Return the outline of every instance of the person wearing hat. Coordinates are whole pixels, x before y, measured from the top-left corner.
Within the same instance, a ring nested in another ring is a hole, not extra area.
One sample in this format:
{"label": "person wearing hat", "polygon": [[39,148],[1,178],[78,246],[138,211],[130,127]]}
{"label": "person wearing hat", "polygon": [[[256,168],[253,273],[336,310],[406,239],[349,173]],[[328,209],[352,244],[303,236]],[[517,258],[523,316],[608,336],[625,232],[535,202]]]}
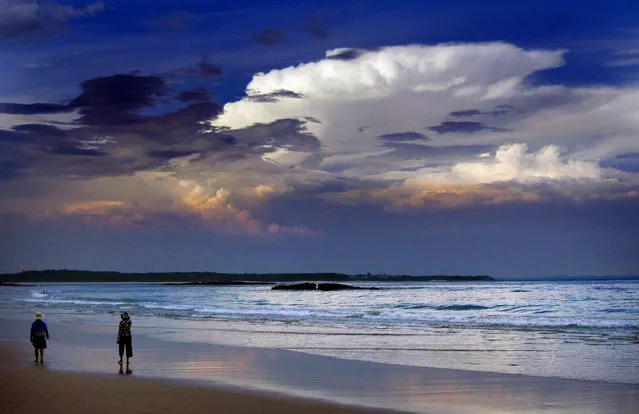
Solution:
{"label": "person wearing hat", "polygon": [[47,341],[49,338],[49,334],[48,329],[46,323],[42,320],[43,314],[39,312],[35,316],[36,320],[32,323],[30,333],[30,340],[34,347],[35,362],[38,362],[38,353],[40,358],[40,363],[44,363],[44,351],[47,347]]}
{"label": "person wearing hat", "polygon": [[123,356],[126,348],[126,363],[128,368],[129,363],[129,359],[133,356],[132,347],[131,327],[132,323],[130,318],[127,312],[123,312],[121,315],[121,320],[119,324],[118,334],[116,343],[119,344],[119,360],[118,362],[121,366],[123,362]]}

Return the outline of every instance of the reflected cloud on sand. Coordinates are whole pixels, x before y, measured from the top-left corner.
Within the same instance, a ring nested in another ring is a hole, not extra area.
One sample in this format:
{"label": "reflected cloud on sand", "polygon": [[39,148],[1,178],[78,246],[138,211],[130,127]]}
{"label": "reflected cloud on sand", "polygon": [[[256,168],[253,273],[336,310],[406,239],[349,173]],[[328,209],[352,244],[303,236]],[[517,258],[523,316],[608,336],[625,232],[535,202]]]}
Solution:
{"label": "reflected cloud on sand", "polygon": [[[186,344],[167,344],[166,348],[154,346],[136,348],[136,376],[152,378],[185,379],[212,384],[238,387],[266,391],[274,391],[297,396],[327,399],[343,403],[420,413],[467,413],[470,406],[478,414],[502,412],[533,413],[560,413],[577,412],[589,414],[616,412],[636,412],[639,390],[636,385],[570,380],[484,372],[403,366],[344,360],[283,350]],[[51,368],[95,372],[111,372],[113,348],[80,347],[70,350],[63,346],[51,352]],[[133,374],[130,366],[120,367],[118,373],[122,375]]]}

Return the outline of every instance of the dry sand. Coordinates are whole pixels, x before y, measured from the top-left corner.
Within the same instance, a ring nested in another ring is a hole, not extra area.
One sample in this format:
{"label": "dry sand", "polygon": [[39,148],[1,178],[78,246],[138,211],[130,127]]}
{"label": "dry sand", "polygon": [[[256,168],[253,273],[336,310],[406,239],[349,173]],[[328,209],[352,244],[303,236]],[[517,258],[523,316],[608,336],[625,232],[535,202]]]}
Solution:
{"label": "dry sand", "polygon": [[137,378],[125,375],[91,374],[74,372],[54,371],[47,368],[47,364],[26,363],[22,344],[3,341],[0,345],[0,412],[4,414],[30,414],[40,412],[54,414],[92,413],[99,414],[153,413],[157,414],[198,413],[225,413],[304,414],[325,413],[346,414],[387,413],[388,411],[336,405],[328,402],[285,397],[273,394],[194,385],[186,381],[169,381]]}

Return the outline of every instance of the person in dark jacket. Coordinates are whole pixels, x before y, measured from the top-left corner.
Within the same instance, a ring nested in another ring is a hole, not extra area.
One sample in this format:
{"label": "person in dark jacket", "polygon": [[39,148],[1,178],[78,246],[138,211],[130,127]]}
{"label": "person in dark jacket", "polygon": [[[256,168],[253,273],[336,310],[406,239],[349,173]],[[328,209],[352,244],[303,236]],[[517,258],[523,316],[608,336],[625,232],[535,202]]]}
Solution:
{"label": "person in dark jacket", "polygon": [[42,320],[43,314],[39,312],[35,314],[36,320],[32,323],[30,333],[30,340],[34,347],[35,362],[38,362],[38,353],[40,358],[39,361],[40,363],[44,363],[44,351],[47,347],[47,341],[49,338],[49,334],[48,329],[46,323]]}
{"label": "person in dark jacket", "polygon": [[121,320],[119,324],[118,334],[116,343],[119,344],[119,364],[122,365],[124,352],[126,348],[126,363],[128,368],[129,363],[129,359],[133,356],[132,348],[132,344],[131,327],[132,323],[130,317],[127,312],[121,313]]}

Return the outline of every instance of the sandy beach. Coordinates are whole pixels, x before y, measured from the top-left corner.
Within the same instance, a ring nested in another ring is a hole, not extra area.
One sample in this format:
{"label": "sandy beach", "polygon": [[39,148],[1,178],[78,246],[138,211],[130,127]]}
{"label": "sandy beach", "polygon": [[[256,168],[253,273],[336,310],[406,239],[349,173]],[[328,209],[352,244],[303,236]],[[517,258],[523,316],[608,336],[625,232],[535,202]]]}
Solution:
{"label": "sandy beach", "polygon": [[117,374],[117,351],[111,326],[71,324],[53,320],[49,324],[52,335],[44,365],[34,364],[31,344],[24,338],[29,320],[0,319],[0,413],[32,413],[41,408],[54,413],[114,412],[127,413],[196,413],[200,412],[245,413],[379,413],[405,412],[431,414],[543,413],[548,414],[633,414],[639,409],[639,385],[633,384],[572,380],[486,372],[405,366],[346,360],[283,350],[166,342],[150,336],[153,330],[138,328],[134,341],[134,355],[131,375]]}
{"label": "sandy beach", "polygon": [[27,363],[22,342],[0,342],[0,411],[6,414],[34,413],[41,411],[52,413],[159,413],[252,413],[279,414],[308,413],[363,414],[389,412],[379,410],[342,406],[325,402],[251,392],[210,387],[182,382],[152,379],[143,379],[127,376],[57,371],[48,368],[47,364]]}

